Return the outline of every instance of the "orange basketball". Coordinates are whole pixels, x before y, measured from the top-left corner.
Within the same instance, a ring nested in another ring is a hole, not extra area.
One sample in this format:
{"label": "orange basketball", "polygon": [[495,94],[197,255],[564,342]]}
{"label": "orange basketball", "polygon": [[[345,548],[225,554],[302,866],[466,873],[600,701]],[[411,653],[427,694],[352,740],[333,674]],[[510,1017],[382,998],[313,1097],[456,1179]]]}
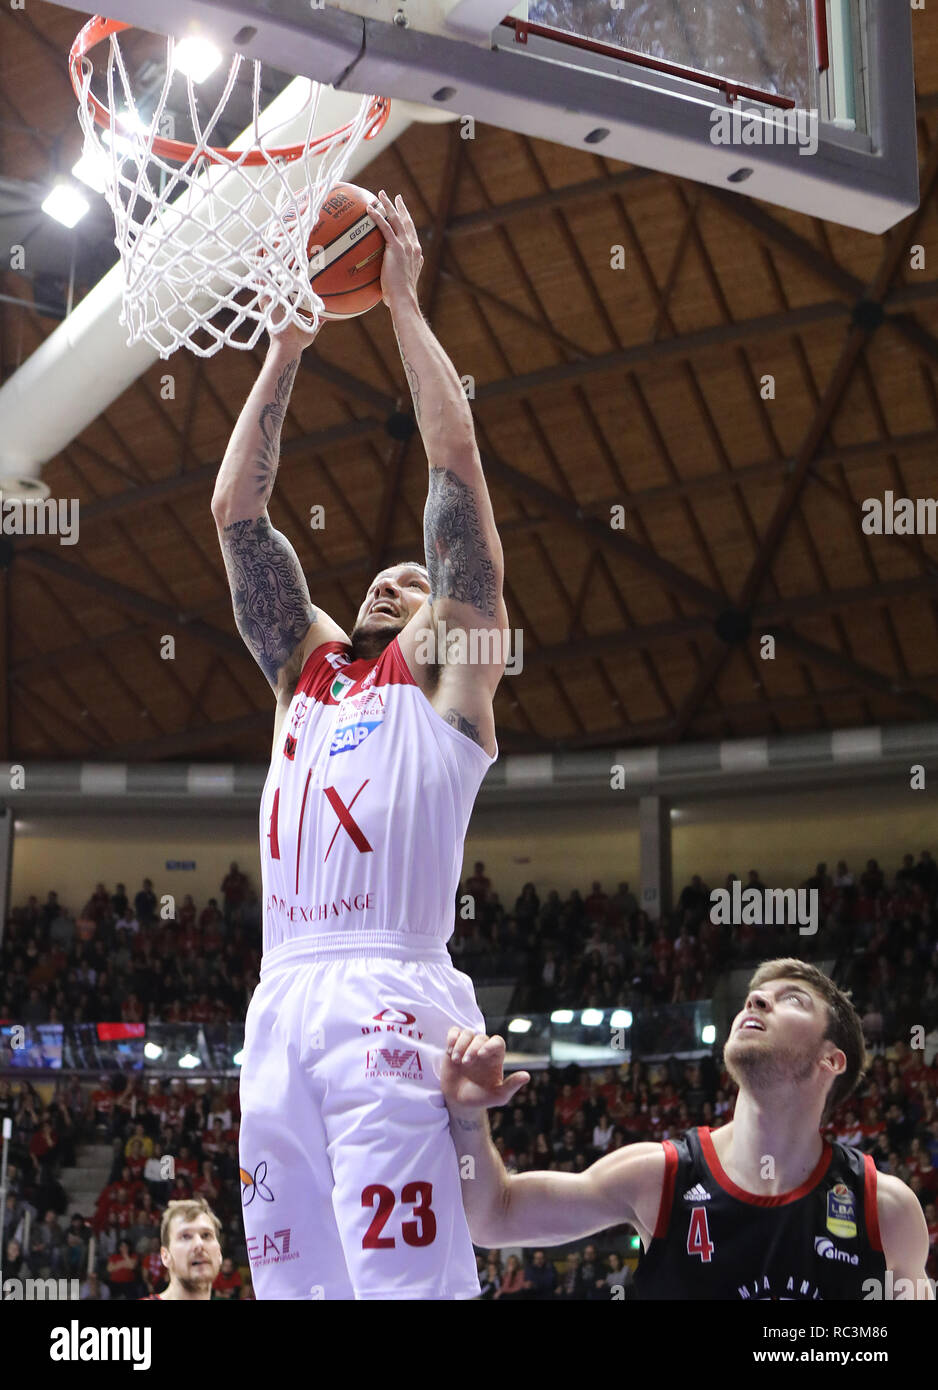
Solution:
{"label": "orange basketball", "polygon": [[377,202],[375,195],[360,187],[347,183],[339,183],[331,190],[322,206],[320,216],[309,236],[310,280],[315,292],[323,299],[325,317],[329,319],[350,318],[366,312],[382,301],[380,280],[385,244],[384,236],[368,213],[369,205]]}

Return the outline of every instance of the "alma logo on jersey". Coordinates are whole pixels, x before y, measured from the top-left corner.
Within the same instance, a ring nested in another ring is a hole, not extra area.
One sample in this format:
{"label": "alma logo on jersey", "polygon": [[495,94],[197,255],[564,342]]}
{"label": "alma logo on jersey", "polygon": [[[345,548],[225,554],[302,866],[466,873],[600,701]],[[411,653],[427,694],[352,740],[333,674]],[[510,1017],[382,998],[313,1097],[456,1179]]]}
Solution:
{"label": "alma logo on jersey", "polygon": [[423,1070],[419,1052],[415,1049],[380,1047],[366,1049],[365,1079],[372,1079],[379,1076],[391,1076],[397,1079],[423,1080]]}
{"label": "alma logo on jersey", "polygon": [[424,1035],[422,1031],[413,1027],[416,1022],[416,1017],[407,1011],[386,1006],[372,1017],[373,1026],[364,1024],[361,1028],[362,1034],[382,1032],[393,1032],[418,1041],[422,1040]]}
{"label": "alma logo on jersey", "polygon": [[859,1255],[842,1250],[835,1246],[833,1242],[829,1237],[817,1236],[814,1241],[816,1254],[823,1259],[849,1264],[855,1266],[859,1264]]}

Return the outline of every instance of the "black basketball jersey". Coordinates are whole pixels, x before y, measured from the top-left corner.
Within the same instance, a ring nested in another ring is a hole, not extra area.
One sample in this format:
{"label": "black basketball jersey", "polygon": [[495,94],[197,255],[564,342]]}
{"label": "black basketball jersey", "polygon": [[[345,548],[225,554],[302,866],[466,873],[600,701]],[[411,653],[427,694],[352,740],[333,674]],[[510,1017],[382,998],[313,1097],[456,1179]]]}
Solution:
{"label": "black basketball jersey", "polygon": [[886,1265],[879,1230],[876,1201],[877,1170],[870,1156],[841,1144],[825,1143],[819,1164],[799,1188],[776,1196],[758,1196],[742,1191],[725,1172],[715,1152],[709,1128],[689,1130],[678,1142],[664,1141],[666,1169],[657,1222],[648,1248],[641,1256],[635,1280],[635,1298],[695,1300],[861,1300],[865,1279],[885,1280]]}

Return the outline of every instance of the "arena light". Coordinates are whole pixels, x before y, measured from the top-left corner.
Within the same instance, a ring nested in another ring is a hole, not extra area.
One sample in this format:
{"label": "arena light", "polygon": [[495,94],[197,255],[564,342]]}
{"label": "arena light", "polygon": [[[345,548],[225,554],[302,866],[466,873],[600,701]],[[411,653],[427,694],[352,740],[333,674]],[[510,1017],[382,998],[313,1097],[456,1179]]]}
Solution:
{"label": "arena light", "polygon": [[711,1045],[715,1043],[716,1039],[716,1029],[714,1025],[710,1024],[703,1027],[701,1031],[701,1041],[706,1045]]}
{"label": "arena light", "polygon": [[218,49],[208,40],[195,36],[187,36],[174,46],[173,57],[173,67],[197,84],[208,78],[222,62],[222,56]]}
{"label": "arena light", "polygon": [[573,1021],[574,1015],[572,1010],[563,1009],[553,1011],[550,1016],[551,1023],[560,1025],[569,1024]]}
{"label": "arena light", "polygon": [[90,211],[90,205],[78,189],[68,183],[58,183],[52,189],[41,205],[41,210],[67,228],[71,229]]}
{"label": "arena light", "polygon": [[631,1029],[633,1021],[633,1016],[630,1010],[622,1009],[618,1009],[613,1012],[610,1019],[611,1026],[616,1028]]}
{"label": "arena light", "polygon": [[191,1069],[201,1065],[201,1059],[193,1053],[189,1052],[179,1058],[178,1067],[186,1069]]}
{"label": "arena light", "polygon": [[242,1066],[244,1057],[244,1050],[242,1049],[235,1053],[232,1059],[233,1064],[239,1067]]}
{"label": "arena light", "polygon": [[531,1020],[526,1018],[514,1018],[508,1024],[507,1031],[513,1033],[524,1034],[530,1031],[532,1024]]}
{"label": "arena light", "polygon": [[144,1046],[144,1056],[147,1061],[154,1062],[158,1061],[163,1055],[163,1048],[154,1042],[146,1042]]}
{"label": "arena light", "polygon": [[105,190],[105,176],[101,160],[89,154],[83,154],[72,167],[71,171],[74,177],[80,180],[97,193],[103,194]]}
{"label": "arena light", "polygon": [[585,1009],[581,1012],[580,1019],[582,1025],[588,1027],[596,1027],[602,1024],[603,1020],[603,1011],[596,1009]]}

